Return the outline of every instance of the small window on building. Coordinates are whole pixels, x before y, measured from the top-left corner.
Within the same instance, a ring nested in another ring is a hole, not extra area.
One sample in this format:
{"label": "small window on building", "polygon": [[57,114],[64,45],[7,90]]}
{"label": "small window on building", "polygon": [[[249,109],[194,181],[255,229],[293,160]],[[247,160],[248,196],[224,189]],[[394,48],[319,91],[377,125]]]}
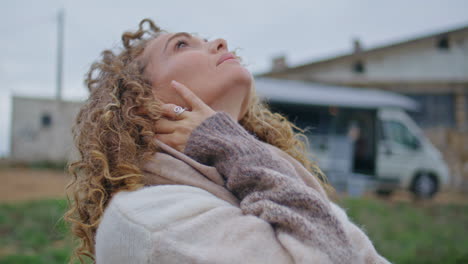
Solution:
{"label": "small window on building", "polygon": [[365,72],[365,67],[364,62],[359,60],[360,61],[356,61],[353,65],[353,72],[358,73],[360,74]]}
{"label": "small window on building", "polygon": [[437,48],[441,50],[448,50],[450,48],[450,44],[448,36],[442,36],[442,37],[438,39],[437,44]]}
{"label": "small window on building", "polygon": [[50,114],[46,113],[44,114],[42,114],[41,121],[41,127],[46,128],[50,127],[52,124],[52,118]]}

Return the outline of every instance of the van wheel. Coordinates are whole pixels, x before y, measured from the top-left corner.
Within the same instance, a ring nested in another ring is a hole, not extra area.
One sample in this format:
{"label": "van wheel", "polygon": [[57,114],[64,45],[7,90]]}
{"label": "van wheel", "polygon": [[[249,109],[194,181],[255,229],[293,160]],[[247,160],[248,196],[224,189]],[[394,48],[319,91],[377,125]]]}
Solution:
{"label": "van wheel", "polygon": [[420,173],[415,177],[413,181],[410,189],[412,192],[416,197],[417,198],[428,199],[432,198],[437,191],[438,189],[438,184],[436,178],[431,174],[427,173],[423,172],[425,173]]}

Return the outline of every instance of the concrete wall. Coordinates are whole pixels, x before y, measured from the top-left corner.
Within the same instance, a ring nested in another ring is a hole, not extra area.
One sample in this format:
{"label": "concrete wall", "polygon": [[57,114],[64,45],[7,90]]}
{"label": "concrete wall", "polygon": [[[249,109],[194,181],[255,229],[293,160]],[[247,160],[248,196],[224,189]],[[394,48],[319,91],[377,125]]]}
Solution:
{"label": "concrete wall", "polygon": [[11,141],[11,158],[16,161],[32,162],[35,161],[53,161],[58,162],[67,161],[72,155],[76,155],[72,139],[71,128],[82,102],[73,102],[63,101],[59,102],[53,99],[31,98],[14,96],[13,101]]}

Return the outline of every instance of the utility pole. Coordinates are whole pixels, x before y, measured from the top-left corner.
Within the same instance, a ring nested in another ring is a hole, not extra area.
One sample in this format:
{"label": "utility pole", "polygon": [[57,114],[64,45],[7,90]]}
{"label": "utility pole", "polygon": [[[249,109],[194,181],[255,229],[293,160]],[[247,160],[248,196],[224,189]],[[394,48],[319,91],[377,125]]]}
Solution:
{"label": "utility pole", "polygon": [[57,60],[56,87],[56,98],[57,102],[62,100],[62,96],[63,74],[63,53],[64,31],[64,19],[65,13],[63,8],[59,10],[57,18]]}

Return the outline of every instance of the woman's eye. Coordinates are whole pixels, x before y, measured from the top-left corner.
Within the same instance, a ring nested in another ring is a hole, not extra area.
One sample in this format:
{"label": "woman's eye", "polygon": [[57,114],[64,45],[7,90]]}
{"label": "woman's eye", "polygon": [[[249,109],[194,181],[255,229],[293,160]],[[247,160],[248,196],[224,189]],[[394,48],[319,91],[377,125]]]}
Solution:
{"label": "woman's eye", "polygon": [[175,46],[176,46],[177,49],[181,47],[180,46],[181,44],[185,44],[186,46],[187,42],[183,40],[178,40]]}

